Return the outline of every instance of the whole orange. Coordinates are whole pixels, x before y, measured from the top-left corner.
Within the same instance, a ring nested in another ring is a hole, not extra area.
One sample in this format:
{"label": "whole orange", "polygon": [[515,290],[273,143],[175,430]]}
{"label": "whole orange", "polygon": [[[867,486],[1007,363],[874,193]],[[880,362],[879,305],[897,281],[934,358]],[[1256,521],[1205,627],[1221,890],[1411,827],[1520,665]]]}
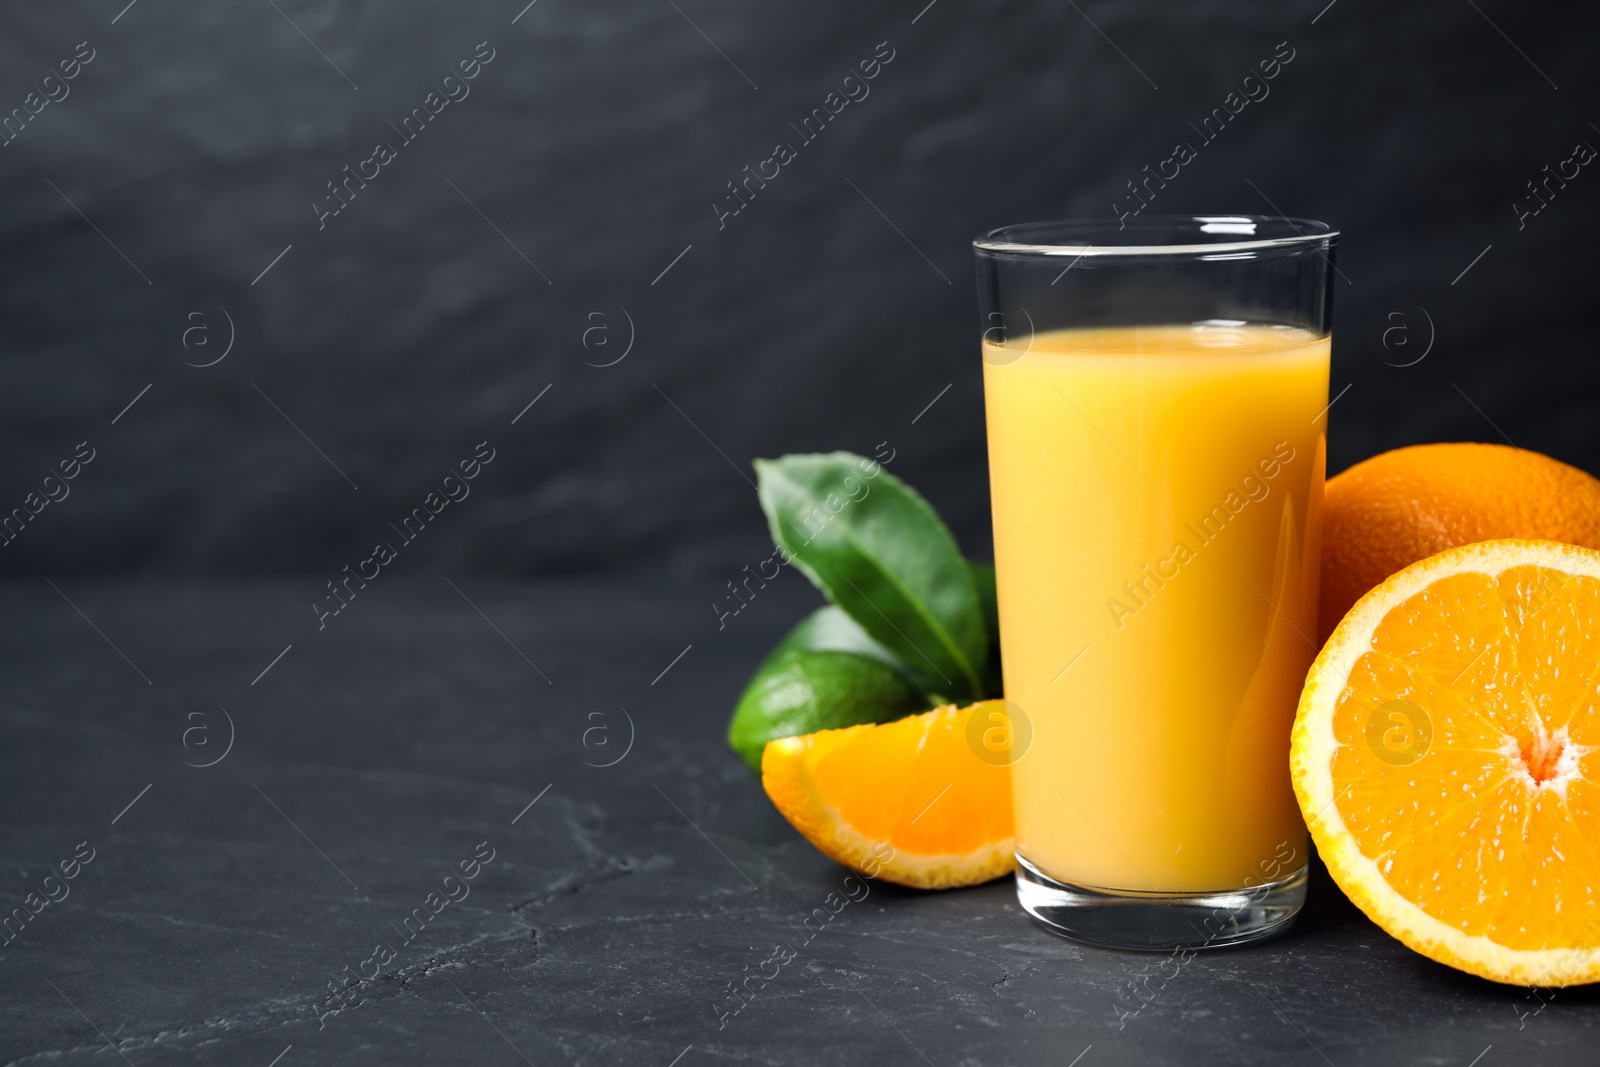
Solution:
{"label": "whole orange", "polygon": [[1326,483],[1318,638],[1323,641],[1362,595],[1410,564],[1455,546],[1501,538],[1551,540],[1600,549],[1600,481],[1579,469],[1539,453],[1496,444],[1442,443],[1411,446],[1382,453],[1352,466]]}

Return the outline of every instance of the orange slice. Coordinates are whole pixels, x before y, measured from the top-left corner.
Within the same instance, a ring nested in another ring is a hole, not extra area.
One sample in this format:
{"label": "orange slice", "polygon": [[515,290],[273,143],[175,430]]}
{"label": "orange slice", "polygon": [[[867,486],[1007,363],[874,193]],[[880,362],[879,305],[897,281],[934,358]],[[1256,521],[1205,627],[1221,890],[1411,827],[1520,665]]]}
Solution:
{"label": "orange slice", "polygon": [[[1011,872],[1014,865],[1014,840],[1009,769],[1003,753],[997,759],[995,746],[969,743],[970,716],[978,714],[980,729],[991,721],[1004,722],[1004,701],[987,701],[964,708],[947,706],[889,723],[862,725],[773,740],[765,746],[762,761],[763,785],[776,807],[803,836],[830,858],[875,877],[917,888],[945,888],[978,884]],[[987,747],[988,758],[978,758],[977,749]]]}
{"label": "orange slice", "polygon": [[1301,809],[1328,870],[1350,899],[1388,933],[1429,958],[1498,982],[1562,987],[1600,980],[1600,698],[1600,552],[1546,541],[1495,540],[1450,549],[1403,569],[1363,597],[1337,627],[1310,670],[1293,733],[1291,765]]}

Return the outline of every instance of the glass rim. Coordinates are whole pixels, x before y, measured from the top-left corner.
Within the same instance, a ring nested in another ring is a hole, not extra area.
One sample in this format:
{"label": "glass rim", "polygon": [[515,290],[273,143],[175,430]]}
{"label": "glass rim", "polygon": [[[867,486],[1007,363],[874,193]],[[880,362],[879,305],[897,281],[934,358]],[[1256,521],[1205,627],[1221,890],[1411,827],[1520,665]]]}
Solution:
{"label": "glass rim", "polygon": [[[1320,220],[1270,215],[1142,215],[1126,221],[1115,218],[1073,218],[1010,225],[987,231],[973,239],[973,247],[981,252],[1023,256],[1132,257],[1188,256],[1291,248],[1299,244],[1317,251],[1333,243],[1340,232]],[[1188,227],[1191,237],[1250,237],[1246,240],[1204,240],[1181,243],[1160,241],[1136,244],[1098,244],[1088,238],[1107,232],[1125,236],[1139,236],[1139,232],[1181,231]],[[1293,233],[1255,237],[1256,230],[1286,228]]]}

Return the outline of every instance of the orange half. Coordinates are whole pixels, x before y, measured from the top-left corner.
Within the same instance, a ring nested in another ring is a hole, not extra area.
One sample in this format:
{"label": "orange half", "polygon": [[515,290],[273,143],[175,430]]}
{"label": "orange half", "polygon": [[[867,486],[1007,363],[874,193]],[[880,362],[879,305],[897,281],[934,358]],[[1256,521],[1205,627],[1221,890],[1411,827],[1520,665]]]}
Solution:
{"label": "orange half", "polygon": [[833,860],[887,881],[918,888],[947,888],[977,884],[1009,873],[1014,867],[1014,840],[1009,769],[1004,758],[981,759],[969,739],[969,716],[980,715],[980,726],[1004,714],[1004,701],[989,701],[962,708],[947,706],[889,723],[861,725],[774,740],[766,745],[762,761],[762,785],[782,815],[814,845]]}
{"label": "orange half", "polygon": [[1600,697],[1600,552],[1547,541],[1495,540],[1450,549],[1405,568],[1364,596],[1337,627],[1310,671],[1293,732],[1291,763],[1295,790],[1318,850],[1334,879],[1356,905],[1390,934],[1435,961],[1499,982],[1562,987],[1600,980]]}

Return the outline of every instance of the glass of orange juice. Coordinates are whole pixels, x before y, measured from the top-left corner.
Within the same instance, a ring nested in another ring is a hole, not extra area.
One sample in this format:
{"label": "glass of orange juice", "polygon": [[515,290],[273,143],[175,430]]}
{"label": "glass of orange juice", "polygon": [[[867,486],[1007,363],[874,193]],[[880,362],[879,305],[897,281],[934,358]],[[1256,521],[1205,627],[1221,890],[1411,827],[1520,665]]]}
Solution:
{"label": "glass of orange juice", "polygon": [[975,240],[982,316],[985,395],[1003,669],[1011,732],[1019,901],[1048,928],[1080,940],[1125,948],[1156,950],[1220,946],[1264,937],[1291,924],[1304,900],[1309,845],[1289,780],[1289,736],[1302,684],[1315,655],[1335,231],[1319,221],[1254,216],[1143,217],[1011,225]]}

